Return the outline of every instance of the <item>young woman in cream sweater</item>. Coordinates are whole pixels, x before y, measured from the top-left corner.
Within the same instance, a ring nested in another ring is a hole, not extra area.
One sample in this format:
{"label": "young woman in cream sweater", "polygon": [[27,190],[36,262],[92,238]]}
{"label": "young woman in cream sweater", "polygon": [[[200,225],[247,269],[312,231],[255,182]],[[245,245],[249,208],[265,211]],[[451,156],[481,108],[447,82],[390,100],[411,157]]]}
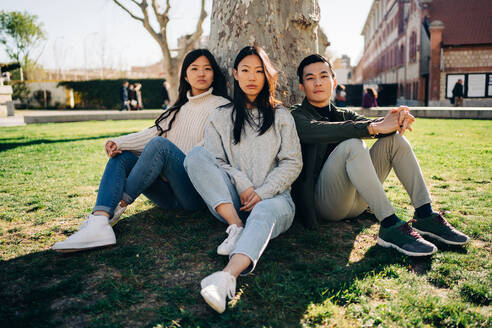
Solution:
{"label": "young woman in cream sweater", "polygon": [[211,53],[205,49],[196,49],[185,55],[180,75],[179,93],[177,101],[157,119],[154,126],[139,132],[108,140],[105,146],[105,150],[110,158],[100,183],[97,199],[92,213],[75,234],[63,241],[55,244],[52,249],[59,252],[72,252],[116,244],[116,239],[112,227],[119,219],[124,210],[142,193],[158,206],[164,209],[196,210],[205,206],[200,196],[193,187],[183,166],[184,157],[192,147],[202,143],[205,125],[212,110],[228,103],[225,78]]}

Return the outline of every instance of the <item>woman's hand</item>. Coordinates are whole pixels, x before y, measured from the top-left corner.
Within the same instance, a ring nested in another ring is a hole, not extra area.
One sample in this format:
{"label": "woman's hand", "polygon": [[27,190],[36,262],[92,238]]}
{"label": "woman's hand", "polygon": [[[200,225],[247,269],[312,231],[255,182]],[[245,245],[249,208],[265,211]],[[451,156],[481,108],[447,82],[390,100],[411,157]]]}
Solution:
{"label": "woman's hand", "polygon": [[244,191],[240,196],[241,205],[243,205],[240,209],[240,211],[244,211],[248,212],[252,210],[256,204],[262,200],[260,196],[255,192],[253,187],[250,187]]}
{"label": "woman's hand", "polygon": [[113,158],[114,157],[122,153],[122,151],[117,149],[119,148],[117,146],[113,141],[108,141],[105,146],[105,149],[109,157]]}

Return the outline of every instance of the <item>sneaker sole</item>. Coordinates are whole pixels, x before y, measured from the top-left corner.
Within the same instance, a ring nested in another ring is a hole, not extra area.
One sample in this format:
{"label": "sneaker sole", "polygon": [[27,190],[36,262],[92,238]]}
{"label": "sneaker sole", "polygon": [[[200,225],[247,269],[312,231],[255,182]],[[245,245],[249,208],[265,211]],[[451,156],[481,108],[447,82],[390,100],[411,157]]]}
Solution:
{"label": "sneaker sole", "polygon": [[212,297],[211,296],[209,290],[215,287],[213,286],[209,286],[207,287],[202,289],[200,293],[203,298],[208,305],[214,310],[219,313],[223,313],[225,311],[225,307],[221,307],[223,306],[220,304],[215,303],[215,299]]}
{"label": "sneaker sole", "polygon": [[81,244],[69,245],[72,247],[60,248],[52,248],[53,251],[60,253],[70,253],[88,250],[96,248],[106,247],[115,245],[117,243],[114,241],[108,241],[102,242],[98,241],[100,242],[96,242],[85,244]]}
{"label": "sneaker sole", "polygon": [[414,228],[412,228],[416,231],[421,235],[424,236],[429,236],[442,242],[449,245],[463,245],[469,242],[469,238],[467,238],[467,240],[463,242],[458,242],[447,240],[441,237],[430,232],[422,231],[418,229]]}
{"label": "sneaker sole", "polygon": [[432,252],[424,253],[410,252],[401,248],[393,243],[387,242],[378,237],[377,242],[377,244],[381,246],[386,248],[390,248],[390,247],[394,248],[398,251],[406,255],[411,256],[428,256],[433,254],[437,252],[437,248],[435,247]]}

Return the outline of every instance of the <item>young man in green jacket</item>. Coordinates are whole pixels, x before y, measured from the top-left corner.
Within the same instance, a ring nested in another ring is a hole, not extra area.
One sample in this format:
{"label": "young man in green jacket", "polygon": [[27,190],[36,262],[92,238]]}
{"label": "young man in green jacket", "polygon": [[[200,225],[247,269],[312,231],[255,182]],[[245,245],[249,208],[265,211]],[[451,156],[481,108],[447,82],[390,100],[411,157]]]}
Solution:
{"label": "young man in green jacket", "polygon": [[[331,65],[322,55],[310,55],[301,62],[298,68],[299,86],[306,96],[303,102],[292,107],[291,112],[295,120],[297,131],[301,141],[304,168],[294,185],[293,192],[297,207],[298,216],[302,217],[306,225],[316,228],[318,218],[335,221],[358,216],[370,207],[381,224],[377,243],[384,247],[392,247],[407,255],[414,256],[428,256],[438,251],[435,245],[424,239],[420,235],[433,237],[447,244],[456,245],[465,244],[470,239],[450,225],[440,213],[432,212],[431,199],[420,168],[411,146],[403,134],[406,129],[410,130],[414,119],[406,106],[391,110],[384,118],[371,120],[352,111],[337,108],[330,103],[331,96],[336,84],[335,74]],[[394,209],[385,194],[382,184],[387,177],[392,168],[408,193],[415,209],[415,214],[413,220],[406,222],[397,217]],[[378,137],[376,142],[369,150],[361,138]]]}

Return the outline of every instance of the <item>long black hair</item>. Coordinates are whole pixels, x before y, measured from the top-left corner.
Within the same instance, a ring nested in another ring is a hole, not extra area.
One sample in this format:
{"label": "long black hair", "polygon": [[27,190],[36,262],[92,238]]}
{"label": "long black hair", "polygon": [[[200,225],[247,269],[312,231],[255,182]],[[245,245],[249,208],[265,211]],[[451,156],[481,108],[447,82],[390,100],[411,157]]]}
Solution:
{"label": "long black hair", "polygon": [[[191,89],[191,85],[185,80],[187,68],[196,60],[201,56],[205,56],[209,61],[213,71],[213,81],[211,85],[213,89],[212,94],[229,99],[227,92],[226,80],[224,75],[212,54],[206,49],[196,49],[189,52],[185,57],[183,61],[180,73],[180,76],[178,92],[178,97],[176,101],[172,106],[159,116],[155,122],[155,125],[158,130],[160,135],[170,130],[177,115],[182,106],[188,101],[187,92]],[[174,114],[165,130],[160,127],[159,123],[171,116],[174,112]]]}
{"label": "long black hair", "polygon": [[[275,98],[276,85],[278,80],[278,72],[274,67],[265,51],[260,46],[246,46],[240,51],[235,60],[233,69],[237,70],[240,62],[246,57],[250,55],[255,55],[259,57],[262,63],[266,81],[262,89],[252,104],[257,107],[260,115],[261,125],[258,129],[260,135],[266,132],[272,125],[274,121],[274,115],[275,107],[282,103]],[[240,88],[238,80],[234,79],[233,105],[232,118],[234,125],[233,129],[234,143],[239,143],[241,135],[245,122],[251,125],[253,124],[251,117],[246,107],[246,103],[249,101],[242,89]]]}

